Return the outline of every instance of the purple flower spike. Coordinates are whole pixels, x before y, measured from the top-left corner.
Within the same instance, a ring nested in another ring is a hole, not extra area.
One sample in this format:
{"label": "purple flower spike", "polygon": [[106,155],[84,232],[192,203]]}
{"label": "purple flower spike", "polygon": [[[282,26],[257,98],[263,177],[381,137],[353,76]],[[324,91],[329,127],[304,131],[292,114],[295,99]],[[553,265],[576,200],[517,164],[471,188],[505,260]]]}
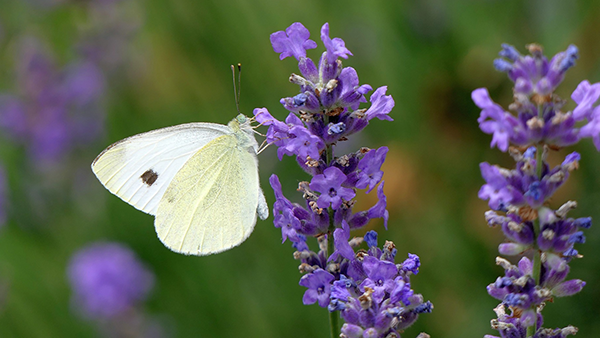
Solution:
{"label": "purple flower spike", "polygon": [[[300,281],[300,285],[307,287],[303,300],[304,305],[317,303],[331,312],[339,311],[339,315],[345,322],[340,332],[349,338],[370,338],[399,337],[401,332],[415,322],[421,313],[431,312],[433,305],[411,289],[410,277],[419,271],[419,257],[411,254],[402,264],[394,263],[398,250],[392,241],[386,241],[382,248],[377,246],[377,233],[371,230],[362,237],[350,238],[350,230],[364,227],[372,218],[382,218],[387,230],[389,215],[384,187],[382,166],[389,149],[385,146],[370,150],[364,147],[345,154],[339,153],[338,145],[366,127],[371,119],[392,120],[389,115],[395,103],[391,95],[386,95],[387,86],[380,87],[371,95],[368,103],[365,95],[373,89],[370,85],[360,83],[356,69],[344,67],[340,59],[352,55],[341,38],[329,38],[329,24],[322,25],[321,37],[326,48],[317,65],[306,56],[306,50],[314,46],[305,27],[297,22],[284,32],[277,32],[271,35],[272,46],[282,59],[288,56],[296,57],[301,75],[291,74],[289,81],[299,86],[299,91],[283,98],[279,101],[289,113],[284,122],[278,120],[264,108],[254,109],[255,120],[269,127],[266,134],[267,142],[276,146],[279,159],[286,155],[295,156],[297,164],[313,179],[300,181],[298,188],[304,203],[292,203],[283,195],[281,183],[275,174],[269,179],[276,198],[273,209],[275,227],[281,228],[283,241],[289,239],[295,249],[294,258],[300,262],[299,271],[305,274]],[[368,193],[377,188],[377,202],[367,210],[354,211],[356,190],[365,189]],[[317,238],[319,251],[312,251],[307,242],[311,238]],[[359,249],[364,241],[369,250]]]}
{"label": "purple flower spike", "polygon": [[299,60],[306,57],[306,50],[318,47],[315,41],[309,39],[310,33],[301,23],[297,22],[287,28],[286,31],[280,31],[273,33],[270,37],[271,43],[275,52],[280,54],[280,61],[288,57],[292,56]]}
{"label": "purple flower spike", "polygon": [[329,303],[329,298],[331,287],[331,283],[335,278],[332,274],[322,269],[318,269],[313,272],[302,277],[299,283],[300,285],[309,288],[305,292],[302,303],[306,305],[313,304],[318,301],[320,307],[327,307]]}
{"label": "purple flower spike", "polygon": [[[505,269],[504,276],[487,286],[488,294],[503,302],[495,309],[498,319],[492,321],[492,328],[500,332],[499,336],[486,335],[485,338],[564,338],[577,332],[577,328],[570,326],[560,329],[543,328],[542,304],[547,304],[557,297],[569,296],[580,292],[586,283],[580,279],[565,280],[570,270],[569,264],[572,260],[584,257],[573,247],[586,243],[585,229],[591,227],[591,217],[570,218],[566,215],[578,206],[575,201],[567,201],[555,210],[548,207],[554,193],[580,165],[581,154],[572,151],[559,165],[551,166],[548,152],[574,144],[586,137],[592,138],[595,146],[600,152],[600,83],[581,82],[571,96],[577,105],[573,111],[563,112],[565,102],[554,91],[564,78],[566,71],[574,66],[579,54],[577,47],[573,45],[558,53],[549,61],[538,44],[529,44],[529,55],[522,56],[513,46],[503,44],[499,59],[494,60],[495,69],[506,72],[513,83],[514,102],[508,108],[518,116],[513,115],[491,100],[487,89],[481,88],[472,92],[473,101],[482,111],[478,120],[481,130],[493,136],[492,145],[503,151],[509,150],[511,157],[517,162],[514,170],[497,167],[484,162],[480,164],[482,175],[486,182],[479,191],[480,198],[489,200],[489,206],[496,211],[486,211],[486,222],[493,227],[500,227],[508,240],[497,247],[501,255],[521,255],[517,267],[504,258],[498,256],[495,263]],[[532,252],[536,252],[530,261],[527,257]],[[508,148],[511,143],[517,147]]]}
{"label": "purple flower spike", "polygon": [[329,167],[322,173],[324,174],[316,175],[311,181],[310,188],[321,193],[317,201],[317,205],[321,208],[327,208],[330,206],[335,210],[339,209],[343,201],[350,201],[357,194],[351,189],[340,186],[345,182],[346,176],[341,170],[336,167]]}
{"label": "purple flower spike", "polygon": [[337,38],[331,39],[329,36],[329,26],[326,22],[321,29],[321,38],[327,50],[327,60],[329,64],[334,63],[337,58],[340,57],[347,59],[349,55],[353,55],[345,46],[343,39]]}
{"label": "purple flower spike", "polygon": [[69,263],[68,272],[69,280],[74,293],[74,300],[77,306],[82,309],[86,316],[102,319],[117,316],[145,299],[153,285],[154,277],[141,263],[130,249],[118,243],[103,243],[99,242],[91,245],[77,252]]}

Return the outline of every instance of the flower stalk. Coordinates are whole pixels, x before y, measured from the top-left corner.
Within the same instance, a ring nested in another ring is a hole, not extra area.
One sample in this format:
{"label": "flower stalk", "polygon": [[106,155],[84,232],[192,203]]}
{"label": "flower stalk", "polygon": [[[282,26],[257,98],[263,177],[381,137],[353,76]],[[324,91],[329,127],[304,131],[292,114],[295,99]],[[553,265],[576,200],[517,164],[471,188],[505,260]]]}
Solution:
{"label": "flower stalk", "polygon": [[562,163],[552,167],[547,158],[549,152],[574,144],[587,137],[592,137],[596,146],[600,151],[600,109],[595,105],[600,95],[600,85],[583,81],[570,97],[579,105],[572,111],[562,112],[564,101],[553,92],[578,58],[578,49],[572,45],[548,61],[539,45],[528,45],[530,55],[522,55],[512,46],[504,45],[499,58],[493,62],[497,70],[505,72],[514,83],[514,102],[509,105],[509,112],[491,100],[486,88],[478,88],[471,94],[475,104],[483,110],[478,120],[481,130],[492,135],[491,146],[510,153],[516,163],[515,169],[505,169],[484,162],[480,164],[482,175],[486,182],[479,191],[479,197],[487,201],[492,210],[485,212],[488,225],[501,227],[508,241],[499,245],[500,255],[522,257],[516,266],[499,256],[496,263],[505,269],[505,274],[487,287],[488,293],[502,302],[494,311],[498,318],[492,321],[492,328],[498,331],[500,337],[486,334],[485,338],[536,338],[547,337],[562,338],[577,332],[574,326],[557,329],[544,328],[542,312],[545,305],[559,297],[574,295],[582,290],[586,283],[578,279],[566,280],[570,263],[581,256],[573,246],[586,242],[582,230],[591,227],[591,217],[571,218],[566,215],[577,206],[575,201],[568,201],[554,210],[550,199],[556,190],[565,183],[570,175],[579,165],[580,155],[574,152],[566,156]]}
{"label": "flower stalk", "polygon": [[[375,89],[367,101],[366,95],[373,90],[370,85],[360,84],[356,70],[351,67],[344,67],[341,60],[352,55],[341,38],[329,38],[329,24],[322,25],[320,37],[326,49],[317,64],[307,57],[307,50],[316,48],[316,43],[309,39],[310,33],[301,23],[294,23],[284,31],[271,34],[271,43],[281,59],[295,57],[301,74],[292,74],[289,81],[300,86],[300,94],[281,99],[281,103],[288,112],[285,121],[279,121],[265,108],[254,109],[254,116],[258,122],[269,127],[266,134],[267,142],[277,147],[277,154],[280,160],[286,155],[294,157],[299,166],[311,177],[310,181],[299,182],[298,189],[302,194],[302,203],[293,203],[284,196],[282,184],[277,175],[271,175],[270,182],[276,197],[273,210],[275,227],[280,228],[284,242],[290,240],[295,249],[294,258],[300,261],[299,270],[304,274],[298,283],[307,289],[303,298],[304,305],[317,303],[329,311],[331,337],[357,338],[362,337],[385,338],[399,337],[399,333],[416,321],[420,313],[431,312],[433,305],[411,289],[410,276],[418,273],[420,265],[418,256],[411,254],[400,264],[394,263],[397,250],[392,242],[386,241],[382,247],[378,247],[376,231],[369,231],[362,237],[351,238],[350,232],[364,227],[371,219],[382,218],[386,229],[389,217],[381,167],[389,150],[385,146],[375,149],[362,147],[349,154],[335,154],[335,146],[361,131],[375,119],[393,121],[389,114],[395,105],[385,86]],[[354,210],[355,198],[361,189],[369,193],[375,189],[378,199],[375,205],[365,210]],[[318,238],[318,250],[311,249],[310,237]],[[341,317],[344,322],[340,329],[338,322]],[[368,109],[359,107],[370,102]]]}

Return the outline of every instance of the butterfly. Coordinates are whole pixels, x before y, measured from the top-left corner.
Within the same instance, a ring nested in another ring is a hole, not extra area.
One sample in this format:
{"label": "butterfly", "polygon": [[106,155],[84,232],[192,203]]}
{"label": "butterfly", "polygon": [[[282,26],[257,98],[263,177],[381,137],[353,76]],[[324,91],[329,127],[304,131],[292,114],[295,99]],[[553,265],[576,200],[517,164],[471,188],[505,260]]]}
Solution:
{"label": "butterfly", "polygon": [[91,165],[92,170],[101,183],[112,193],[141,211],[155,216],[155,229],[159,238],[165,246],[176,252],[188,255],[207,255],[222,252],[238,245],[248,238],[256,224],[257,216],[264,221],[269,215],[268,206],[259,182],[257,154],[259,148],[250,125],[251,120],[242,113],[225,125],[210,123],[190,123],[154,130],[126,138],[111,145],[98,155]]}

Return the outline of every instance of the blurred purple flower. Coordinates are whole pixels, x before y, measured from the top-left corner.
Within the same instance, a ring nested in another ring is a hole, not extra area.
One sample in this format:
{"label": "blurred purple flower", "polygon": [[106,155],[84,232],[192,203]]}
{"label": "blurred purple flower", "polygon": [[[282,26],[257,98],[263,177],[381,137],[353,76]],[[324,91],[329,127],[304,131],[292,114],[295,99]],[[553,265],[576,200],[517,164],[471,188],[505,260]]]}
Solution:
{"label": "blurred purple flower", "polygon": [[96,242],[76,252],[69,262],[68,271],[68,278],[73,291],[73,299],[77,308],[82,310],[86,317],[101,319],[118,316],[138,305],[146,299],[154,283],[154,276],[138,259],[133,251],[122,244],[109,242]]}
{"label": "blurred purple flower", "polygon": [[93,140],[99,136],[102,130],[103,116],[100,99],[104,90],[104,77],[94,64],[87,62],[74,63],[59,71],[53,61],[36,40],[26,39],[22,41],[17,64],[17,84],[18,90],[16,94],[3,94],[0,98],[0,126],[12,141],[18,142],[27,148],[32,159],[44,162],[57,162],[79,145]]}

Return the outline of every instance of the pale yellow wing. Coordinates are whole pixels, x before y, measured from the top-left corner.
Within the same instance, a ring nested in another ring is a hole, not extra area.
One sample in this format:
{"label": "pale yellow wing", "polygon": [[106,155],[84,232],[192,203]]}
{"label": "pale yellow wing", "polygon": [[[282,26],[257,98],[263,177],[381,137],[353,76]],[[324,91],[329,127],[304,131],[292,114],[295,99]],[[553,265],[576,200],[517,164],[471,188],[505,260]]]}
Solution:
{"label": "pale yellow wing", "polygon": [[240,137],[246,138],[242,133],[219,136],[210,142],[190,158],[173,178],[159,203],[155,221],[156,232],[161,241],[172,250],[183,254],[206,255],[220,252],[238,245],[250,235],[256,222],[257,211],[262,219],[268,217],[268,209],[259,185],[258,166],[254,149],[240,141]]}

